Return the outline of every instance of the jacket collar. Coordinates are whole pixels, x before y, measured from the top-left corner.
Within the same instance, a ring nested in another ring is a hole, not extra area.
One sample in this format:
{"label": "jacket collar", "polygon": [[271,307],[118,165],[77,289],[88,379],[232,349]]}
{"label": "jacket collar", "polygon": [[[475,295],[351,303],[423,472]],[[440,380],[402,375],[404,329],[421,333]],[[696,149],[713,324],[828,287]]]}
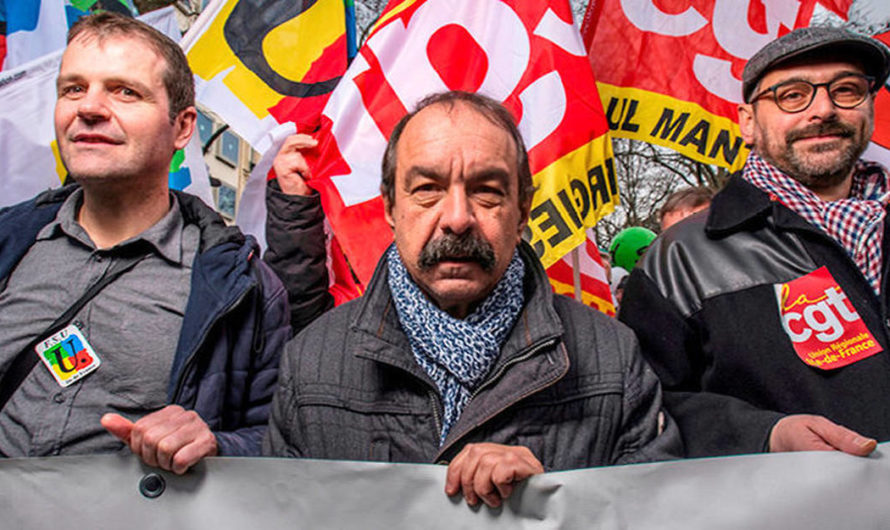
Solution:
{"label": "jacket collar", "polygon": [[704,231],[710,238],[719,238],[750,227],[771,224],[778,227],[801,230],[817,233],[823,232],[809,223],[768,194],[741,178],[741,173],[736,173],[731,176],[726,186],[713,198]]}
{"label": "jacket collar", "polygon": [[[452,454],[460,448],[457,442],[472,431],[514,403],[560,379],[568,371],[569,361],[564,348],[559,348],[557,354],[550,355],[563,333],[563,327],[553,304],[553,294],[543,268],[530,246],[522,241],[519,251],[526,266],[524,284],[526,303],[487,378],[477,390],[479,400],[471,399],[437,454],[436,461]],[[401,328],[388,286],[386,262],[381,258],[350,325],[350,330],[358,334],[358,356],[397,367],[425,382],[432,389],[436,389],[435,384],[414,359],[408,340]],[[513,369],[519,366],[524,367],[519,372]]]}

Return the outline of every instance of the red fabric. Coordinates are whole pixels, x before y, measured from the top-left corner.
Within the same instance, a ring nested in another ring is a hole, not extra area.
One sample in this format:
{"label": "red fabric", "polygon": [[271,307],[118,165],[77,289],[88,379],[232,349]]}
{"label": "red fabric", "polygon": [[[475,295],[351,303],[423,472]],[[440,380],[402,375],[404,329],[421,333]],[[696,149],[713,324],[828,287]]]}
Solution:
{"label": "red fabric", "polygon": [[[338,126],[354,131],[352,124],[371,122],[383,138],[387,139],[395,124],[417,100],[401,101],[411,84],[422,86],[440,84],[447,88],[478,88],[486,75],[506,66],[495,63],[490,53],[495,46],[514,45],[515,39],[528,39],[529,57],[526,64],[509,64],[518,69],[514,88],[501,100],[519,121],[531,109],[524,109],[520,97],[528,87],[548,74],[556,73],[566,93],[565,113],[552,131],[529,147],[531,171],[535,173],[609,131],[586,57],[568,52],[552,41],[535,33],[546,15],[548,23],[571,28],[571,11],[567,1],[529,2],[519,0],[474,4],[470,10],[463,5],[429,14],[432,8],[424,10],[425,2],[416,2],[390,19],[389,14],[404,4],[399,0],[391,0],[381,16],[381,24],[373,31],[327,106],[318,135],[320,157],[310,161],[313,177],[311,185],[321,193],[325,212],[360,283],[368,282],[383,251],[392,240],[391,231],[383,219],[382,201],[379,196],[350,204],[343,199],[342,176],[361,178],[366,185],[372,185],[379,176],[379,167],[358,169],[353,161],[357,150],[367,159],[372,158],[362,139],[352,138],[350,146],[337,136]],[[519,29],[525,35],[509,35],[499,20],[485,31],[474,35],[464,27],[489,15],[486,10],[508,6],[521,22]],[[422,68],[408,73],[417,77],[392,79],[386,76],[392,62],[412,65],[416,62],[430,65],[430,70]],[[415,17],[450,21],[428,35],[418,32]],[[432,71],[439,78],[433,81],[418,78],[425,71]],[[464,15],[474,17],[474,21],[458,19]],[[341,87],[348,96],[338,99]],[[516,61],[516,53],[509,59]]]}
{"label": "red fabric", "polygon": [[[696,58],[721,62],[740,85],[741,73],[748,58],[767,41],[809,24],[817,0],[802,0],[793,20],[765,8],[763,2],[751,1],[745,10],[743,1],[722,3],[735,15],[714,20],[716,0],[648,0],[644,2],[622,2],[618,0],[594,0],[590,3],[581,31],[588,48],[590,61],[598,81],[618,86],[638,88],[697,103],[710,113],[736,121],[736,105],[742,96],[739,88],[737,101],[733,102],[717,95],[704,86],[692,68]],[[689,34],[673,36],[651,30],[644,31],[625,14],[623,6],[651,7],[650,18],[638,10],[632,18],[636,20],[659,21],[680,28],[681,14],[689,23],[682,25]],[[849,3],[839,0],[830,4]]]}
{"label": "red fabric", "polygon": [[[890,149],[890,88],[885,84],[877,93],[875,101],[875,128],[872,139],[873,142],[887,149]],[[890,31],[874,37],[890,45]]]}
{"label": "red fabric", "polygon": [[[579,248],[580,282],[582,300],[596,309],[600,309],[604,306],[611,307],[602,311],[610,316],[615,316],[614,303],[609,285],[607,281],[605,268],[602,262],[599,251],[595,243],[589,239]],[[547,274],[550,279],[565,285],[574,287],[573,261],[571,253],[547,269]],[[562,292],[567,295],[574,298],[573,292]],[[593,300],[588,301],[591,296]]]}

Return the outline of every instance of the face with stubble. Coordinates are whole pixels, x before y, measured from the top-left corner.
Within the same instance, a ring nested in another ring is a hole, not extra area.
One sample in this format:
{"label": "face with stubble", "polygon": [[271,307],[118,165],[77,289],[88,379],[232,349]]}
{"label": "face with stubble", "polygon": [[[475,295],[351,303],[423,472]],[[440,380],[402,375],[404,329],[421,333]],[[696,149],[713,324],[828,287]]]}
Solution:
{"label": "face with stubble", "polygon": [[768,88],[777,84],[793,80],[803,80],[814,84],[828,83],[852,74],[863,74],[863,68],[856,63],[835,60],[816,62],[812,60],[793,62],[773,69],[764,76],[756,89],[762,93],[753,102],[739,106],[740,123],[743,139],[763,158],[790,176],[816,192],[839,185],[851,176],[852,168],[870,140],[874,123],[873,97],[870,93],[860,105],[847,109],[838,107],[829,97],[826,87],[818,87],[810,105],[802,111],[794,113],[785,112],[778,107]]}

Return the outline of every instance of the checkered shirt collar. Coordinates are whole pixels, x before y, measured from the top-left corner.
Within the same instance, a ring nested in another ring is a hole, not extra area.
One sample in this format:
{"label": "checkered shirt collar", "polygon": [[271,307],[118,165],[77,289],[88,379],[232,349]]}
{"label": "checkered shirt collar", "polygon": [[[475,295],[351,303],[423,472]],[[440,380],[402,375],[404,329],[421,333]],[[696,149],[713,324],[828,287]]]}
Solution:
{"label": "checkered shirt collar", "polygon": [[749,156],[741,177],[760,189],[836,240],[846,251],[856,264],[876,293],[880,294],[883,228],[887,205],[890,198],[887,171],[879,164],[859,159],[854,169],[850,198],[833,201],[823,201],[812,191],[752,152]]}

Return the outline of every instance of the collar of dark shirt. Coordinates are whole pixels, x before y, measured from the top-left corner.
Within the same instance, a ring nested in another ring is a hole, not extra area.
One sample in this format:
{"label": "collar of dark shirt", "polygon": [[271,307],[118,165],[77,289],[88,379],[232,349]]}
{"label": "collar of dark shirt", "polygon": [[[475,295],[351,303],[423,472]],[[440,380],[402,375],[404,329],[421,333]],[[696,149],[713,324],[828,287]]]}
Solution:
{"label": "collar of dark shirt", "polygon": [[[171,192],[170,197],[171,208],[163,218],[140,234],[118,244],[111,248],[102,251],[113,255],[118,250],[141,241],[147,242],[156,253],[171,263],[182,264],[182,235],[184,224],[178,200]],[[67,198],[60,208],[55,219],[41,230],[36,238],[38,241],[52,239],[64,235],[86,247],[95,250],[95,245],[84,229],[76,220],[76,215],[82,203],[83,195],[83,189],[77,189]]]}

